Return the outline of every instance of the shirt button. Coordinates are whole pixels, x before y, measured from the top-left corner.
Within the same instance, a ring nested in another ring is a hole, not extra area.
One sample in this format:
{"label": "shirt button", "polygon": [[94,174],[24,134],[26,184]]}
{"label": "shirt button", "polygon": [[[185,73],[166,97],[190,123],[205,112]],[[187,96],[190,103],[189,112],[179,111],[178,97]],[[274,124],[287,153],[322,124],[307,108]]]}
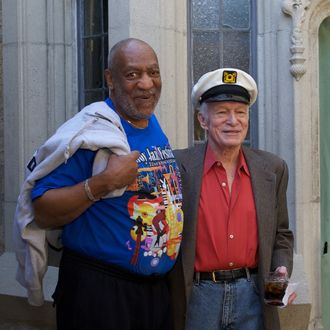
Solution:
{"label": "shirt button", "polygon": [[229,266],[231,267],[235,264],[233,262],[229,262]]}
{"label": "shirt button", "polygon": [[233,239],[234,237],[233,233],[232,235],[231,233],[229,236],[230,239]]}
{"label": "shirt button", "polygon": [[226,184],[227,183],[223,182],[221,183],[222,187],[226,187]]}

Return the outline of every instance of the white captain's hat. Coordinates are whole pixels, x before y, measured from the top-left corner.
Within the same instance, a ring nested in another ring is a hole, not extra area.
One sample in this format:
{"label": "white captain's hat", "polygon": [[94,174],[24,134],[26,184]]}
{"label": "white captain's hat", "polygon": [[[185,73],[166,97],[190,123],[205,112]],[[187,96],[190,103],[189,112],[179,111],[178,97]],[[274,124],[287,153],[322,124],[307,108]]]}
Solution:
{"label": "white captain's hat", "polygon": [[194,109],[204,102],[211,102],[232,101],[241,102],[249,105],[250,106],[255,103],[258,92],[257,86],[255,80],[247,73],[239,69],[231,68],[221,68],[204,74],[193,87],[191,97]]}

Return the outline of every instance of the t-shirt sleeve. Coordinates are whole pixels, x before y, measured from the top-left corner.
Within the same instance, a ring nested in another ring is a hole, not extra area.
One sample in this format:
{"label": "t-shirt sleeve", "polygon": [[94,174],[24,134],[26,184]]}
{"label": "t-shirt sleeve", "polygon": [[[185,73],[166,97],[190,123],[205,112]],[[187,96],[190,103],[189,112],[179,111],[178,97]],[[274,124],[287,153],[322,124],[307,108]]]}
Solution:
{"label": "t-shirt sleeve", "polygon": [[47,190],[71,186],[83,181],[88,178],[92,175],[92,167],[96,152],[84,149],[80,149],[72,155],[67,161],[68,162],[62,164],[50,173],[41,179],[37,180],[31,194],[32,201],[33,200],[43,195]]}

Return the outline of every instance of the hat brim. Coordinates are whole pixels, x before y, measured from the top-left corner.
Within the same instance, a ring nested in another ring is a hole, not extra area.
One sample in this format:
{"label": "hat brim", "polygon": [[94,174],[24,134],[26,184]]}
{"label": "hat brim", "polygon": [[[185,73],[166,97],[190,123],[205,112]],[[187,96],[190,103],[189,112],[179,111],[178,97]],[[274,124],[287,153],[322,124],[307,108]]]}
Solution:
{"label": "hat brim", "polygon": [[243,103],[248,105],[250,102],[249,100],[244,97],[239,95],[227,94],[219,94],[210,97],[204,100],[204,102],[208,103],[215,102],[222,102],[226,101],[237,102]]}

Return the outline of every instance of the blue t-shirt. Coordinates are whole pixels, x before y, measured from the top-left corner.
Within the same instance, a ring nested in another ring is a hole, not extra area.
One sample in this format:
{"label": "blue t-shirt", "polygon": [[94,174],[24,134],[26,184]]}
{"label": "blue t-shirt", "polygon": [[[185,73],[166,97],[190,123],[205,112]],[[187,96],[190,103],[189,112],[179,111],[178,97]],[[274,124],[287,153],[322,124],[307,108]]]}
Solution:
{"label": "blue t-shirt", "polygon": [[[137,180],[129,187],[121,197],[103,199],[95,203],[71,223],[64,226],[62,237],[63,245],[80,253],[105,261],[136,273],[147,275],[165,273],[171,269],[177,256],[181,240],[183,224],[181,181],[178,169],[171,147],[156,118],[153,114],[147,128],[141,129],[134,128],[122,118],[122,124],[126,133],[131,150],[138,150],[141,154],[137,161],[139,167]],[[72,186],[92,176],[92,167],[96,152],[89,150],[79,149],[68,161],[37,182],[32,192],[32,199],[39,197],[48,190],[66,186]],[[109,98],[106,103],[113,108]]]}

